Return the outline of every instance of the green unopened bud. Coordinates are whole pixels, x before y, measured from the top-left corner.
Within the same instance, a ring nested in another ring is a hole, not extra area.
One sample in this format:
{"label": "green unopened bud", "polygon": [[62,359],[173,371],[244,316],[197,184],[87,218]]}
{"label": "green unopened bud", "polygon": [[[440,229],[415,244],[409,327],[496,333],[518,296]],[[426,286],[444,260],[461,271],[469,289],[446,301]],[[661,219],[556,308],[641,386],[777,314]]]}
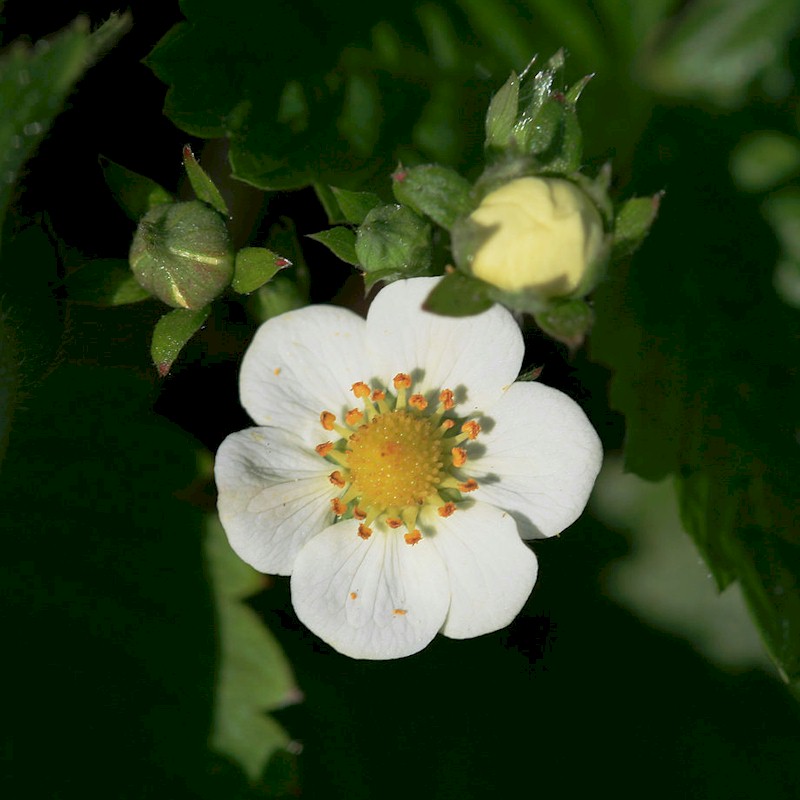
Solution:
{"label": "green unopened bud", "polygon": [[601,216],[589,197],[571,181],[553,178],[520,177],[489,193],[473,213],[456,225],[453,234],[453,250],[459,266],[485,282],[509,293],[526,292],[544,299],[569,296],[578,291],[585,293],[592,289],[589,279],[604,258],[606,242]]}
{"label": "green unopened bud", "polygon": [[232,280],[234,265],[234,254],[226,224],[219,214],[198,200],[157,206],[147,213],[140,221],[134,237],[129,256],[130,265],[137,281],[144,289],[167,304],[177,308],[200,309],[215,299]]}

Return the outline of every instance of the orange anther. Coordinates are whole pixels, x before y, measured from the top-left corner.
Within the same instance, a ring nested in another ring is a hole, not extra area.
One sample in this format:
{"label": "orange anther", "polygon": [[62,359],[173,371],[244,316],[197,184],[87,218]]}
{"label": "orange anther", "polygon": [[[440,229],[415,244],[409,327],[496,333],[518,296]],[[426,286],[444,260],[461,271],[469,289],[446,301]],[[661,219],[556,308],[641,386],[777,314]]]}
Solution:
{"label": "orange anther", "polygon": [[360,399],[364,398],[369,397],[370,393],[370,387],[366,383],[358,381],[352,385],[351,390],[356,397]]}
{"label": "orange anther", "polygon": [[333,448],[333,442],[325,442],[316,446],[315,450],[317,454],[323,457],[327,456]]}
{"label": "orange anther", "polygon": [[454,513],[456,509],[456,506],[454,502],[446,502],[445,504],[437,509],[438,513],[441,517],[448,517]]}
{"label": "orange anther", "polygon": [[473,479],[468,479],[466,482],[458,484],[458,489],[462,492],[466,493],[474,491],[479,488],[477,482]]}
{"label": "orange anther", "polygon": [[357,599],[358,595],[356,592],[350,592],[349,596],[351,600],[353,600]]}
{"label": "orange anther", "polygon": [[387,517],[386,522],[389,527],[393,529],[397,529],[403,525],[403,523],[401,519],[393,517]]}
{"label": "orange anther", "polygon": [[344,487],[346,482],[340,471],[336,470],[329,475],[329,479],[332,484],[340,488]]}
{"label": "orange anther", "polygon": [[400,616],[405,615],[407,614],[407,610],[398,608],[393,610],[393,614]]}
{"label": "orange anther", "polygon": [[359,537],[365,540],[369,538],[372,534],[372,529],[361,523],[358,528],[358,533]]}
{"label": "orange anther", "polygon": [[408,401],[409,405],[415,408],[420,411],[424,410],[427,407],[428,403],[424,396],[420,394],[413,394]]}
{"label": "orange anther", "polygon": [[281,369],[280,367],[276,367],[273,371],[273,373],[276,377],[277,376],[281,373]]}
{"label": "orange anther", "polygon": [[377,389],[372,392],[371,399],[375,402],[383,401],[386,397],[386,393],[382,390]]}
{"label": "orange anther", "polygon": [[478,435],[481,430],[481,427],[479,423],[473,420],[463,423],[461,430],[466,433],[471,440],[476,439]]}
{"label": "orange anther", "polygon": [[336,419],[335,415],[328,411],[323,411],[320,415],[320,420],[322,427],[326,430],[333,430],[334,426],[335,419]]}
{"label": "orange anther", "polygon": [[354,409],[349,410],[345,416],[345,421],[349,426],[353,426],[359,423],[363,419],[364,415],[362,411],[358,409],[354,408]]}
{"label": "orange anther", "polygon": [[410,545],[415,545],[423,538],[419,530],[416,529],[411,532],[405,534],[404,537],[405,542]]}
{"label": "orange anther", "polygon": [[450,410],[455,406],[454,398],[454,394],[452,390],[448,389],[443,389],[439,395],[439,400],[445,410]]}
{"label": "orange anther", "polygon": [[444,419],[441,424],[441,429],[448,430],[454,427],[455,421],[451,419]]}
{"label": "orange anther", "polygon": [[465,449],[459,447],[455,447],[451,449],[452,462],[454,467],[461,467],[466,463],[467,459],[467,453]]}
{"label": "orange anther", "polygon": [[363,510],[358,507],[354,507],[353,511],[353,515],[357,520],[362,520],[366,518],[366,514]]}
{"label": "orange anther", "polygon": [[331,502],[331,508],[334,514],[338,516],[342,516],[347,510],[347,505],[341,499],[337,498],[333,498],[330,502]]}
{"label": "orange anther", "polygon": [[398,373],[393,380],[393,384],[396,389],[404,388],[406,389],[411,387],[412,383],[410,375],[403,373]]}

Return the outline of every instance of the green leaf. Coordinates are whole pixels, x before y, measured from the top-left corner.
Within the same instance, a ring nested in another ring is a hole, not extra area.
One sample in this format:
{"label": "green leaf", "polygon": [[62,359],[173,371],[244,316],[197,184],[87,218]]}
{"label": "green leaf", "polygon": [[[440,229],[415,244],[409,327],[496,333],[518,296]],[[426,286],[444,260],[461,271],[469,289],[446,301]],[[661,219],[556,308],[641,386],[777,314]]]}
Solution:
{"label": "green leaf", "polygon": [[189,180],[197,199],[209,205],[217,211],[224,217],[228,218],[230,214],[227,206],[217,187],[200,165],[189,146],[185,145],[183,149],[183,161]]}
{"label": "green leaf", "polygon": [[159,320],[154,328],[151,345],[151,358],[161,377],[165,377],[181,351],[191,338],[204,324],[210,313],[210,306],[195,310],[180,308],[167,313]]}
{"label": "green leaf", "polygon": [[355,250],[356,240],[356,233],[349,228],[343,226],[339,226],[331,229],[313,234],[309,234],[308,237],[324,245],[343,261],[355,266],[359,266],[359,260]]}
{"label": "green leaf", "polygon": [[270,759],[289,743],[289,737],[280,725],[265,713],[298,701],[300,697],[289,665],[279,645],[255,612],[243,600],[264,589],[264,577],[242,561],[232,551],[221,526],[215,517],[207,525],[204,551],[213,589],[218,619],[220,657],[214,707],[213,725],[210,743],[213,749],[236,760],[253,782],[259,778]]}
{"label": "green leaf", "polygon": [[486,285],[459,272],[455,272],[447,275],[436,285],[423,303],[423,309],[445,316],[461,317],[478,314],[490,308],[493,303],[488,295]]}
{"label": "green leaf", "polygon": [[280,270],[291,266],[291,262],[268,249],[257,247],[249,247],[241,250],[236,253],[234,265],[234,274],[232,286],[235,291],[242,294],[248,294],[254,291],[274,277]]}
{"label": "green leaf", "polygon": [[359,264],[365,272],[391,272],[403,277],[409,277],[427,274],[431,266],[432,254],[431,225],[405,205],[381,205],[371,211],[357,231],[355,249]]}
{"label": "green leaf", "polygon": [[88,67],[128,29],[131,16],[115,14],[94,33],[90,33],[88,21],[81,16],[67,28],[47,41],[43,40],[33,47],[21,42],[11,44],[0,57],[0,175],[4,176],[0,184],[0,228],[21,168],[39,144],[76,82]]}
{"label": "green leaf", "polygon": [[663,193],[659,193],[651,197],[641,197],[633,198],[625,202],[617,213],[614,222],[612,250],[612,260],[622,258],[634,252],[641,244],[649,232],[658,212]]}
{"label": "green leaf", "polygon": [[[698,197],[695,174],[687,171],[670,183],[670,199],[648,239],[633,259],[617,261],[594,293],[596,320],[589,342],[591,354],[614,370],[610,396],[612,406],[624,413],[626,425],[625,468],[651,480],[674,474],[684,523],[720,586],[738,580],[767,647],[790,683],[800,688],[800,585],[796,582],[800,529],[798,525],[796,475],[800,474],[800,456],[796,441],[800,395],[795,369],[800,362],[799,313],[780,302],[773,289],[770,275],[774,245],[750,200],[731,193],[727,181],[728,155],[711,134],[692,162],[704,165],[711,189]],[[681,143],[698,143],[693,122],[672,132]],[[641,219],[647,220],[647,198],[639,198]]]}
{"label": "green leaf", "polygon": [[[491,55],[471,37],[464,17],[425,8],[417,15],[415,5],[397,4],[383,8],[381,22],[363,12],[360,0],[347,0],[335,5],[316,2],[309,6],[282,6],[279,12],[270,4],[254,4],[248,0],[229,0],[224,9],[214,0],[194,0],[181,6],[187,18],[165,35],[145,61],[169,87],[164,112],[180,129],[204,138],[227,137],[230,141],[230,161],[234,176],[260,188],[287,189],[317,182],[351,189],[389,173],[406,148],[418,162],[461,159],[466,152],[478,155],[486,99],[474,90],[474,63],[507,73],[515,60],[505,48]],[[523,60],[529,58],[532,43],[524,35]],[[283,47],[286,43],[314,42],[313,48]],[[502,12],[503,2],[491,2],[490,14]],[[442,20],[453,26],[453,36],[441,27]],[[209,54],[225,54],[224,66]]]}
{"label": "green leaf", "polygon": [[98,259],[87,263],[69,274],[64,282],[69,300],[74,302],[102,306],[115,306],[138,302],[150,297],[149,293],[139,285],[131,271],[127,261],[118,259]]}
{"label": "green leaf", "polygon": [[454,170],[435,164],[431,164],[397,170],[393,176],[393,191],[398,202],[406,204],[419,214],[427,216],[440,226],[450,230],[457,219],[470,213],[473,209],[471,198],[471,184]]}
{"label": "green leaf", "polygon": [[730,164],[731,173],[737,185],[745,191],[760,192],[769,190],[800,173],[800,140],[777,131],[759,131],[750,134],[740,142],[732,154]]}
{"label": "green leaf", "polygon": [[747,88],[756,76],[777,61],[800,22],[800,5],[794,0],[697,0],[688,5],[661,37],[653,38],[643,61],[643,77],[657,91],[678,96],[709,99],[723,106],[737,106],[744,100]]}
{"label": "green leaf", "polygon": [[356,225],[360,225],[371,210],[380,204],[380,198],[372,192],[355,192],[337,188],[331,187],[332,192],[344,217],[344,221]]}
{"label": "green leaf", "polygon": [[154,181],[144,176],[134,172],[102,156],[100,162],[106,182],[115,199],[128,217],[136,222],[149,211],[156,206],[173,202],[174,198],[168,191]]}

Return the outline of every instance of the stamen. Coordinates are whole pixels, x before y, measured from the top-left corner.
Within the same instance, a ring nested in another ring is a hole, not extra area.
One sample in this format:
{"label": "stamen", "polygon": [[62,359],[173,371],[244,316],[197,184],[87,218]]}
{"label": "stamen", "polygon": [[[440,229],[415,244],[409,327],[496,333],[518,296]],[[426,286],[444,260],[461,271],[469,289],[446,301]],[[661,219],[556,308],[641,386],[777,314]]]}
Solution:
{"label": "stamen", "polygon": [[353,516],[358,520],[362,520],[366,519],[366,513],[360,508],[356,506],[353,510]]}
{"label": "stamen", "polygon": [[440,428],[445,431],[452,429],[456,424],[454,420],[450,419],[446,419],[441,422]]}
{"label": "stamen", "polygon": [[453,447],[451,451],[453,466],[457,468],[462,467],[466,463],[467,459],[467,453],[465,449],[460,447]]}
{"label": "stamen", "polygon": [[352,385],[351,390],[356,397],[360,399],[368,398],[370,395],[370,387],[366,383],[358,381]]}
{"label": "stamen", "polygon": [[410,376],[405,373],[398,373],[393,380],[393,384],[397,392],[396,409],[403,409],[406,405],[406,390],[410,388],[412,384]]}
{"label": "stamen", "polygon": [[403,525],[402,519],[395,517],[387,517],[385,521],[388,526],[393,529],[397,529]]}
{"label": "stamen", "polygon": [[347,510],[347,505],[338,498],[333,498],[331,501],[331,508],[333,512],[336,516],[342,516]]}
{"label": "stamen", "polygon": [[439,395],[439,400],[441,404],[445,410],[450,410],[455,406],[454,398],[454,394],[452,390],[448,389],[443,389]]}
{"label": "stamen", "polygon": [[372,529],[365,524],[361,524],[358,528],[358,536],[366,541],[372,534]]}
{"label": "stamen", "polygon": [[468,493],[474,491],[479,488],[477,482],[473,479],[469,479],[465,482],[458,484],[458,488],[460,492]]}
{"label": "stamen", "polygon": [[476,439],[478,435],[481,430],[481,425],[476,421],[472,420],[464,423],[462,426],[461,430],[466,433],[471,440]]}
{"label": "stamen", "polygon": [[324,429],[329,431],[334,429],[334,425],[336,418],[334,414],[328,411],[323,411],[320,415],[320,421]]}
{"label": "stamen", "polygon": [[409,405],[419,411],[423,411],[429,404],[422,394],[413,394],[408,401]]}
{"label": "stamen", "polygon": [[345,416],[345,420],[348,426],[354,427],[363,420],[364,416],[363,412],[356,408],[352,408],[354,409],[349,410]]}
{"label": "stamen", "polygon": [[343,488],[346,484],[346,482],[341,472],[337,470],[329,474],[329,480],[331,483],[339,488]]}
{"label": "stamen", "polygon": [[320,444],[315,447],[315,451],[322,457],[326,457],[330,453],[333,448],[333,443],[329,441]]}
{"label": "stamen", "polygon": [[377,389],[372,392],[371,398],[373,402],[377,402],[384,401],[386,397],[386,393],[382,390]]}
{"label": "stamen", "polygon": [[418,529],[414,529],[412,532],[404,534],[404,539],[406,543],[412,546],[416,544],[422,539],[422,535]]}
{"label": "stamen", "polygon": [[456,510],[456,506],[454,502],[446,502],[445,504],[437,509],[438,515],[444,518],[451,516]]}

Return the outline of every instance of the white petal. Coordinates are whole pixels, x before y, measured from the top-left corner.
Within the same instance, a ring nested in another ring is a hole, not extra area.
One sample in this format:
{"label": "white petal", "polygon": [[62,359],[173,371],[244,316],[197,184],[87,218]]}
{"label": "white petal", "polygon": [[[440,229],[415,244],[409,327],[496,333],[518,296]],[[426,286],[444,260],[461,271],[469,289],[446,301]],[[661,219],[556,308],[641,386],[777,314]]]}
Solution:
{"label": "white petal", "polygon": [[459,413],[465,415],[488,408],[517,377],[522,361],[524,347],[519,327],[506,309],[497,305],[479,315],[461,318],[447,317],[423,311],[421,306],[439,278],[417,278],[394,282],[382,290],[373,301],[367,316],[368,344],[376,371],[390,380],[399,372],[411,373],[415,380],[415,390],[423,393],[448,388],[455,392]]}
{"label": "white petal", "polygon": [[218,488],[218,508],[220,519],[233,549],[241,558],[261,572],[286,575],[291,574],[297,553],[308,540],[329,525],[333,518],[329,502],[335,492],[328,479],[333,466],[314,453],[307,451],[299,440],[291,434],[276,428],[252,428],[229,435],[218,449],[215,465],[215,476]]}
{"label": "white petal", "polygon": [[418,652],[432,640],[441,627],[447,613],[449,598],[446,569],[436,549],[425,539],[414,545],[408,545],[398,531],[374,529],[372,536],[365,541],[357,535],[357,521],[348,520],[333,525],[311,540],[298,555],[291,581],[292,601],[299,618],[309,628],[343,654],[356,658],[371,659],[399,658]]}
{"label": "white petal", "polygon": [[515,383],[490,411],[490,421],[476,440],[484,454],[467,462],[464,472],[477,480],[479,487],[474,498],[513,513],[523,538],[542,538],[558,534],[579,517],[587,502],[602,462],[602,448],[597,434],[581,408],[564,393],[536,382]]}
{"label": "white petal", "polygon": [[530,594],[537,577],[537,560],[533,553],[520,538],[514,521],[509,514],[483,503],[477,502],[445,518],[426,518],[422,521],[436,528],[430,538],[446,565],[449,577],[451,597],[449,611],[441,633],[452,638],[469,638],[499,629],[509,624],[519,612]]}
{"label": "white petal", "polygon": [[324,441],[324,432],[319,423],[320,412],[328,410],[340,417],[345,410],[359,405],[349,389],[354,382],[368,379],[369,362],[365,347],[365,321],[351,311],[331,306],[312,306],[286,313],[265,322],[258,330],[243,359],[240,377],[240,396],[242,405],[258,424],[282,427],[297,433],[308,445]]}

